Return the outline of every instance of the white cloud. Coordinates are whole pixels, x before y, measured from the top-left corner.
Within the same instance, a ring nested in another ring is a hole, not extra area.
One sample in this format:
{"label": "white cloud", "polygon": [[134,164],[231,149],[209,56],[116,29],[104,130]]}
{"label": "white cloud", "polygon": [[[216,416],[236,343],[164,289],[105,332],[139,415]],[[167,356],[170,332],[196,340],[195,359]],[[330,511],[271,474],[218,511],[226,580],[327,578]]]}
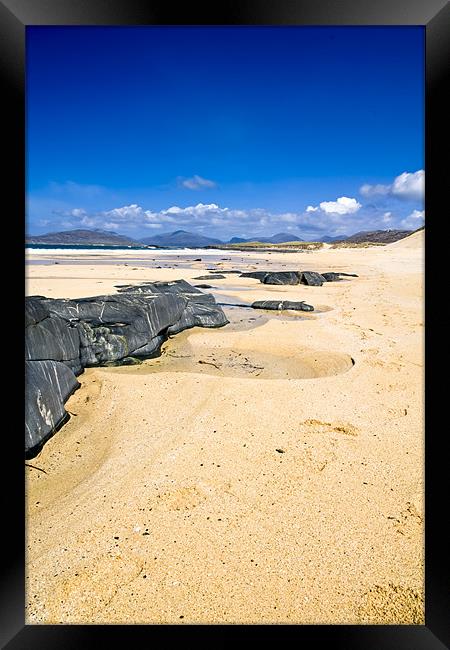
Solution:
{"label": "white cloud", "polygon": [[388,212],[390,211],[384,213],[382,219],[383,223],[390,223],[392,220],[392,212]]}
{"label": "white cloud", "polygon": [[412,210],[414,211],[410,214],[400,222],[401,227],[414,230],[420,227],[424,224],[425,218],[425,210]]}
{"label": "white cloud", "polygon": [[165,214],[177,214],[183,211],[182,210],[182,209],[177,206],[173,206],[163,211],[161,211]]}
{"label": "white cloud", "polygon": [[88,228],[93,228],[97,227],[97,222],[95,218],[96,217],[92,217],[85,215],[81,218],[80,225],[84,226]]}
{"label": "white cloud", "polygon": [[188,206],[184,208],[181,208],[177,206],[173,206],[165,210],[161,211],[161,214],[177,215],[178,218],[184,215],[187,215],[191,217],[202,217],[207,214],[218,213],[223,213],[228,211],[228,208],[221,208],[216,204],[207,204],[199,203],[194,206]]}
{"label": "white cloud", "polygon": [[[163,221],[174,221],[168,216],[153,212],[150,210],[145,210],[137,204],[130,204],[130,205],[112,209],[107,211],[101,211],[92,216],[100,220],[110,219],[119,224],[125,224],[129,226],[133,224],[153,223]],[[75,210],[71,212],[74,214]]]}
{"label": "white cloud", "polygon": [[283,222],[288,222],[294,223],[298,222],[299,216],[297,213],[283,213],[279,215],[278,214],[278,219]]}
{"label": "white cloud", "polygon": [[83,217],[85,214],[86,216],[86,211],[82,209],[74,209],[71,211],[71,215],[77,217]]}
{"label": "white cloud", "polygon": [[378,185],[363,184],[359,190],[362,195],[367,197],[375,195],[385,195],[389,194],[391,186],[387,185],[377,184]]}
{"label": "white cloud", "polygon": [[[324,212],[330,214],[338,214],[340,215],[356,213],[362,206],[356,199],[347,197],[340,197],[335,201],[324,201],[319,204],[320,209]],[[305,212],[317,212],[319,209],[318,207],[308,206]]]}
{"label": "white cloud", "polygon": [[424,170],[420,170],[414,173],[409,173],[405,172],[395,178],[392,188],[392,194],[406,199],[415,199],[419,200],[423,198],[425,186],[425,175]]}
{"label": "white cloud", "polygon": [[401,199],[410,200],[423,200],[425,187],[425,173],[423,169],[412,173],[408,172],[404,172],[395,178],[391,185],[386,185],[379,184],[375,185],[365,184],[360,187],[360,193],[364,196],[387,195],[391,195]]}
{"label": "white cloud", "polygon": [[181,185],[186,188],[193,190],[197,190],[207,188],[213,188],[217,185],[214,181],[203,178],[198,175],[194,175],[193,177],[185,179],[181,182]]}

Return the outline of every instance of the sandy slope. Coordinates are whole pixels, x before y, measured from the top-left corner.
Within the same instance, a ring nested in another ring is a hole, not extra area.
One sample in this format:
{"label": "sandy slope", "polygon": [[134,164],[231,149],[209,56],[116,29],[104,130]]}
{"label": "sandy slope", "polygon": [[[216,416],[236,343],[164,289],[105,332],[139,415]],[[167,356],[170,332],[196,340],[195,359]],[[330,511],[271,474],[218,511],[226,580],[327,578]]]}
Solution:
{"label": "sandy slope", "polygon": [[[240,308],[226,308],[232,324],[218,330],[193,329],[168,340],[162,357],[134,367],[88,369],[80,378],[82,385],[65,406],[74,415],[30,463],[47,473],[27,466],[27,623],[423,623],[423,236],[417,235],[386,247],[363,249],[332,249],[302,254],[247,255],[245,266],[353,271],[360,277],[318,287],[267,287],[254,280],[231,276],[211,283],[232,303],[277,297],[304,300],[317,308],[313,314],[284,316]],[[71,297],[111,292],[119,282],[194,277],[211,264],[210,259],[172,270],[147,268],[145,259],[127,266],[118,258],[108,263],[32,265],[28,269],[27,293]],[[240,268],[242,258],[225,253],[222,268]]]}
{"label": "sandy slope", "polygon": [[390,248],[399,248],[403,249],[406,248],[423,249],[424,245],[425,231],[421,229],[421,231],[416,232],[409,236],[405,238],[399,240],[389,245]]}

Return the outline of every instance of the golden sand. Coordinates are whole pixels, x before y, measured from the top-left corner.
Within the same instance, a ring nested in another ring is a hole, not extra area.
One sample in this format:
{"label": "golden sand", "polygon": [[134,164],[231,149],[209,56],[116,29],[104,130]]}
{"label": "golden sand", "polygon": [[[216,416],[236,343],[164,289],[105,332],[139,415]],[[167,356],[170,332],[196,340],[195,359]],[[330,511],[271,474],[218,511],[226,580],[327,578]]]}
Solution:
{"label": "golden sand", "polygon": [[[356,273],[360,276],[318,286],[269,286],[231,274],[210,283],[232,303],[275,298],[304,301],[315,306],[316,312],[279,314],[225,307],[231,325],[215,330],[193,328],[166,341],[162,357],[131,367],[87,369],[79,378],[82,387],[65,404],[72,417],[31,462],[47,473],[26,466],[27,521],[26,594],[27,624],[90,623],[224,623],[373,624],[424,623],[423,481],[424,477],[424,364],[423,232],[385,247],[265,255],[268,264],[282,268]],[[33,264],[28,267],[27,293],[57,297],[78,297],[112,293],[120,283],[184,278],[190,281],[209,267],[208,257],[185,268],[155,269],[117,255],[106,263],[87,263]],[[246,268],[264,268],[264,254],[248,253]],[[239,258],[227,254],[218,268],[233,269]]]}

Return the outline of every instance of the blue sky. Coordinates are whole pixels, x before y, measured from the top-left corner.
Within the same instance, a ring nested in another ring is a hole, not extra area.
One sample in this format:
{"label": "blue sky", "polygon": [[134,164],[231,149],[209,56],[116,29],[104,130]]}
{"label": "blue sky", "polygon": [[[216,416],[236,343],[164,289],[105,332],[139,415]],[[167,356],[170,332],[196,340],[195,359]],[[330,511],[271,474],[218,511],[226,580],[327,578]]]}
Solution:
{"label": "blue sky", "polygon": [[310,240],[326,235],[339,235],[380,228],[417,228],[424,223],[424,33],[422,27],[27,27],[27,232],[34,234],[76,228],[104,228],[139,238],[182,228],[215,237],[271,235],[277,232],[291,232]]}

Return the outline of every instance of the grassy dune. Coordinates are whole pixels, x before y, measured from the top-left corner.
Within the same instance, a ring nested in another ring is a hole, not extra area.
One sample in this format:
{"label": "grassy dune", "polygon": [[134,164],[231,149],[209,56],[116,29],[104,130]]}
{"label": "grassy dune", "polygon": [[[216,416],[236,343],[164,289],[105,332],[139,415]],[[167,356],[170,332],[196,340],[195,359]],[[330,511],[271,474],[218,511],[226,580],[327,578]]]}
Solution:
{"label": "grassy dune", "polygon": [[237,243],[218,246],[211,246],[207,248],[215,248],[235,250],[251,250],[258,249],[283,250],[287,249],[298,250],[317,250],[323,247],[323,242],[313,242],[295,241],[279,243],[270,243],[255,241],[253,242]]}

